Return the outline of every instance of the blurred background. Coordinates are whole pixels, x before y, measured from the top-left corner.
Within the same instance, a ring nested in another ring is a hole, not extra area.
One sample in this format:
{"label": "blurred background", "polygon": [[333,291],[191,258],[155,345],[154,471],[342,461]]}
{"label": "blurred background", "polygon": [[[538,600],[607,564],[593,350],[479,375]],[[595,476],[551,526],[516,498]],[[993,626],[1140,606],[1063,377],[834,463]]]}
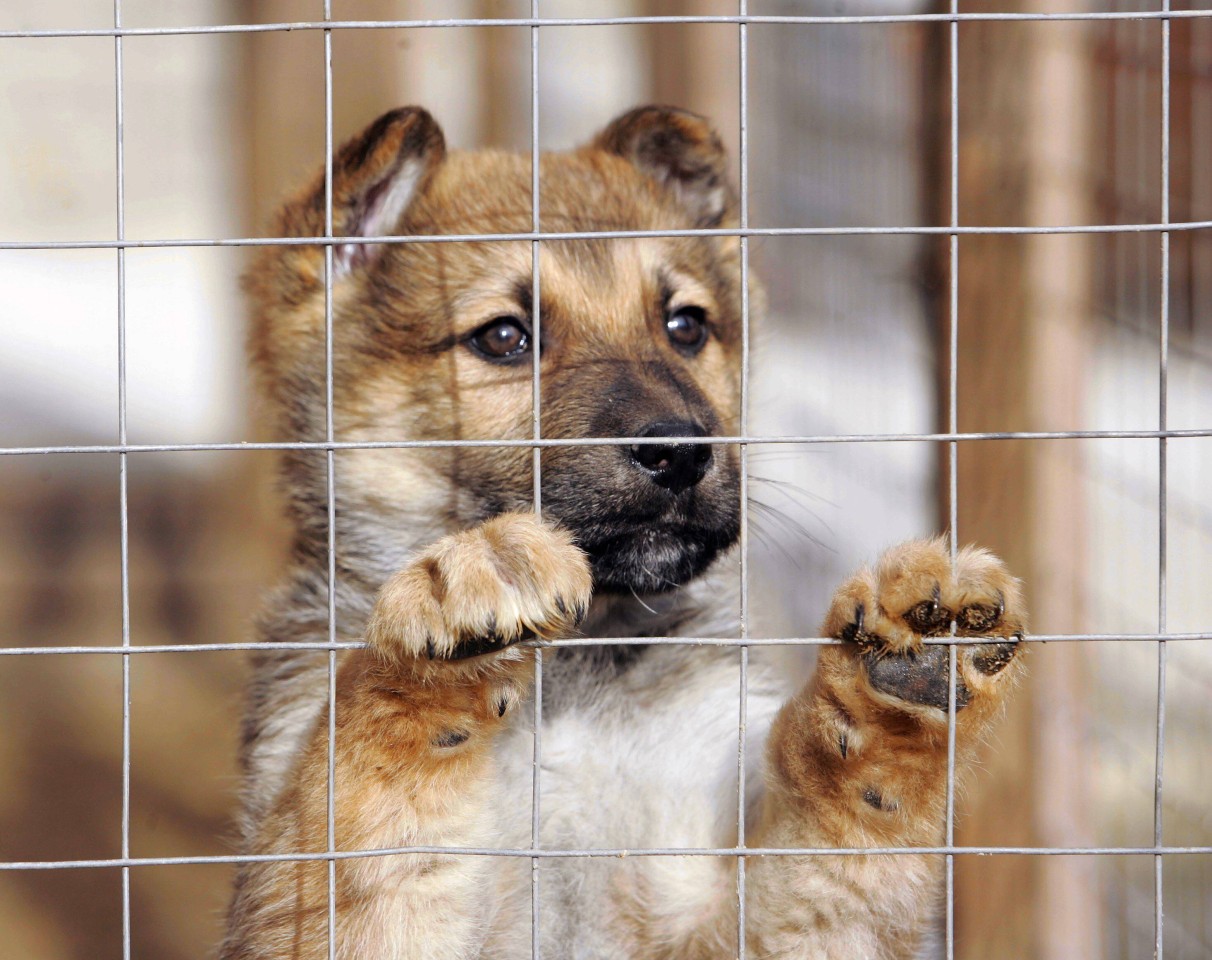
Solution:
{"label": "blurred background", "polygon": [[[1037,633],[1154,633],[1163,599],[1170,632],[1212,631],[1212,438],[1169,441],[1165,597],[1159,596],[1159,442],[1127,439],[967,442],[959,445],[958,536],[989,545],[1025,578]],[[965,226],[1159,222],[1161,218],[1161,23],[1155,21],[960,24],[959,217]],[[751,223],[756,226],[905,226],[950,223],[948,25],[904,24],[751,26],[749,74]],[[960,238],[958,420],[960,431],[1152,430],[1158,426],[1161,254],[1156,232]],[[905,235],[754,239],[751,258],[767,289],[769,314],[756,332],[751,432],[766,436],[930,432],[947,426],[949,241]],[[138,239],[262,236],[275,201],[321,164],[324,140],[323,34],[285,33],[132,37],[124,42],[126,237]],[[1152,845],[1158,645],[1111,641],[1035,646],[1029,676],[960,808],[959,844],[1071,846]],[[946,445],[900,442],[753,446],[753,579],[758,632],[772,636],[812,636],[837,579],[891,542],[946,526]],[[137,645],[245,641],[259,596],[280,569],[283,540],[267,452],[133,454],[129,457],[131,641]],[[0,657],[0,860],[111,858],[121,851],[121,662],[108,654]],[[0,39],[0,240],[29,242],[115,238],[114,42],[110,38]],[[243,362],[242,249],[186,248],[129,250],[126,283],[129,439],[137,444],[259,439]],[[113,250],[0,250],[0,447],[114,443],[117,429],[117,269]],[[0,646],[118,645],[121,641],[118,462],[115,455],[0,456]],[[243,653],[185,653],[132,656],[132,852],[136,857],[231,853]],[[1153,857],[995,857],[957,858],[957,956],[965,958],[1141,958],[1153,955]],[[395,104],[422,103],[439,118],[453,147],[529,148],[530,32],[524,28],[342,30],[334,34],[334,127],[340,141]],[[710,115],[736,156],[739,119],[736,25],[544,27],[540,41],[540,138],[549,149],[577,145],[624,108],[658,100]],[[121,956],[120,874],[116,869],[0,872],[0,953],[35,960]],[[1169,644],[1163,802],[1165,844],[1212,845],[1212,640]],[[1170,245],[1168,415],[1170,428],[1212,428],[1212,231],[1174,232]],[[210,956],[220,935],[230,869],[195,865],[132,870],[133,956],[174,960]],[[1212,18],[1172,23],[1171,219],[1212,220]],[[1166,957],[1212,957],[1212,856],[1174,856],[1164,858]],[[125,27],[321,20],[320,0],[124,0]],[[525,0],[333,0],[335,19],[528,16]],[[112,27],[111,0],[6,0],[0,30]],[[732,0],[542,0],[544,16],[735,14]],[[912,0],[749,0],[751,14],[915,13],[947,6]],[[960,0],[961,12],[1148,11],[1161,0]]]}

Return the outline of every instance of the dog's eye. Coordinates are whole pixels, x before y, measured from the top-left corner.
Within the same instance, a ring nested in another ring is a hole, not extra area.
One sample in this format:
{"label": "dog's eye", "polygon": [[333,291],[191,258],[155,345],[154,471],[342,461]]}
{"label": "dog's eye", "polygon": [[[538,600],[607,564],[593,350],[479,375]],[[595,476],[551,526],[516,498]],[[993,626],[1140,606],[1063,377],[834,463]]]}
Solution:
{"label": "dog's eye", "polygon": [[672,344],[681,351],[690,354],[697,353],[706,341],[708,334],[705,310],[696,306],[684,306],[669,314],[665,323],[666,332]]}
{"label": "dog's eye", "polygon": [[531,345],[529,332],[519,319],[509,316],[495,318],[475,331],[467,341],[475,351],[488,360],[497,361],[506,361],[521,357],[530,352]]}

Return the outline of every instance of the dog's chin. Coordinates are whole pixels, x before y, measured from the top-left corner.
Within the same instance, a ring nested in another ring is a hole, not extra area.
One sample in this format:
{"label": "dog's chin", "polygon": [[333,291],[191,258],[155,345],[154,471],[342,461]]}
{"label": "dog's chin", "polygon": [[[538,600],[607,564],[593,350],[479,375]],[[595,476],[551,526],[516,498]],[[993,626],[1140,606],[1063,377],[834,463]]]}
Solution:
{"label": "dog's chin", "polygon": [[734,543],[739,531],[730,524],[716,529],[681,530],[656,526],[639,527],[579,542],[590,558],[596,592],[608,593],[662,593],[674,590],[693,580],[707,570],[719,555]]}
{"label": "dog's chin", "polygon": [[569,531],[590,560],[596,594],[656,594],[676,590],[702,575],[740,536],[740,515],[737,472],[732,461],[723,456],[699,485],[675,493],[657,486],[633,469],[618,469],[604,480],[595,475],[604,471],[592,460],[584,467],[547,472],[544,477],[543,514]]}

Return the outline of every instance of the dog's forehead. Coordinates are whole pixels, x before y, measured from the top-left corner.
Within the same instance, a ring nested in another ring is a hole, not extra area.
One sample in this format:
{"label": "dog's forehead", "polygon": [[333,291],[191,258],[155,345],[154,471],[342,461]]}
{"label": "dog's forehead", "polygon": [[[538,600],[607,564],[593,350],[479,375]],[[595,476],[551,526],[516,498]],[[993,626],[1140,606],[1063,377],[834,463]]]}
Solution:
{"label": "dog's forehead", "polygon": [[[573,152],[543,154],[540,161],[540,224],[542,231],[563,233],[585,231],[675,229],[690,226],[687,215],[648,177],[627,161],[603,151],[587,149]],[[451,153],[436,172],[432,182],[409,215],[409,219],[442,233],[493,232],[526,233],[533,229],[532,170],[529,156],[489,150]]]}
{"label": "dog's forehead", "polygon": [[[726,243],[713,238],[659,237],[567,237],[539,243],[541,308],[551,331],[573,326],[582,333],[593,330],[611,342],[652,336],[645,319],[670,306],[693,304],[709,311],[721,340],[731,345],[736,308],[736,271]],[[407,312],[400,324],[415,330],[418,317],[456,316],[467,329],[493,316],[533,310],[532,243],[517,241],[404,244],[391,247],[379,275],[391,279],[381,300]],[[542,156],[540,223],[543,233],[597,233],[605,231],[679,230],[695,226],[675,195],[625,159],[595,148]],[[533,230],[530,157],[491,150],[449,154],[399,225],[400,233],[461,235],[528,234]]]}
{"label": "dog's forehead", "polygon": [[[661,247],[662,239],[621,239],[586,241],[576,240],[544,242],[539,249],[539,272],[542,309],[546,325],[562,328],[601,327],[603,335],[626,338],[642,333],[645,327],[644,317],[676,295],[680,301],[707,305],[716,303],[706,284],[677,268]],[[517,309],[532,314],[534,285],[530,244],[497,243],[480,245],[475,263],[462,263],[461,280],[444,289],[445,302],[470,324],[484,317]]]}
{"label": "dog's forehead", "polygon": [[[692,225],[685,213],[660,186],[626,160],[603,151],[586,149],[570,153],[544,154],[541,161],[540,224],[543,232],[559,234],[641,230],[682,229]],[[704,241],[664,238],[581,238],[544,241],[540,247],[540,268],[544,296],[606,299],[631,307],[658,294],[662,287],[679,287],[688,276],[707,280],[712,255]],[[400,231],[407,233],[470,234],[531,233],[533,225],[531,165],[528,156],[494,151],[452,152],[436,173],[433,180],[406,215]],[[444,261],[440,273],[448,280],[508,294],[531,282],[532,250],[527,242],[420,245],[394,252],[406,272],[418,259],[426,263],[435,257]]]}

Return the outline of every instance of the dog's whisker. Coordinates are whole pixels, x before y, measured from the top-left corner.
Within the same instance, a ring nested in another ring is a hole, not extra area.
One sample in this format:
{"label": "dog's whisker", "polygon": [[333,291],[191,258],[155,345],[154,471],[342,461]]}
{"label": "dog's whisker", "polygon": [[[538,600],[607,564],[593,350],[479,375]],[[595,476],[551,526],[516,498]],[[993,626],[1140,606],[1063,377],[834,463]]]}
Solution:
{"label": "dog's whisker", "polygon": [[[780,495],[798,511],[810,518],[816,524],[831,536],[835,535],[833,528],[807,501],[812,500],[825,505],[836,506],[833,502],[818,496],[793,483],[764,477],[750,477],[751,481],[755,481],[757,486],[763,486]],[[778,509],[768,502],[760,501],[770,509]]]}
{"label": "dog's whisker", "polygon": [[758,515],[763,514],[772,521],[776,521],[801,538],[820,548],[831,549],[804,524],[785,511],[766,503],[750,499],[750,504]]}
{"label": "dog's whisker", "polygon": [[753,516],[750,522],[750,532],[768,552],[780,554],[784,559],[798,570],[802,570],[802,564],[779,540],[772,532],[763,528],[759,517]]}
{"label": "dog's whisker", "polygon": [[655,616],[659,615],[657,610],[654,609],[642,599],[633,586],[632,585],[629,589],[636,601],[646,610]]}
{"label": "dog's whisker", "polygon": [[811,501],[830,506],[837,507],[836,503],[823,496],[812,491],[801,485],[788,480],[763,476],[750,473],[749,481],[767,485],[798,505],[803,506],[803,501]]}
{"label": "dog's whisker", "polygon": [[749,518],[750,531],[754,533],[757,539],[766,549],[782,555],[784,559],[799,568],[800,562],[778,535],[777,531],[772,528],[765,526],[770,519],[759,511]]}
{"label": "dog's whisker", "polygon": [[751,495],[748,501],[750,508],[758,515],[764,514],[773,521],[778,521],[806,540],[818,547],[834,553],[833,549],[817,536],[803,523],[785,511],[764,501],[758,499]]}

